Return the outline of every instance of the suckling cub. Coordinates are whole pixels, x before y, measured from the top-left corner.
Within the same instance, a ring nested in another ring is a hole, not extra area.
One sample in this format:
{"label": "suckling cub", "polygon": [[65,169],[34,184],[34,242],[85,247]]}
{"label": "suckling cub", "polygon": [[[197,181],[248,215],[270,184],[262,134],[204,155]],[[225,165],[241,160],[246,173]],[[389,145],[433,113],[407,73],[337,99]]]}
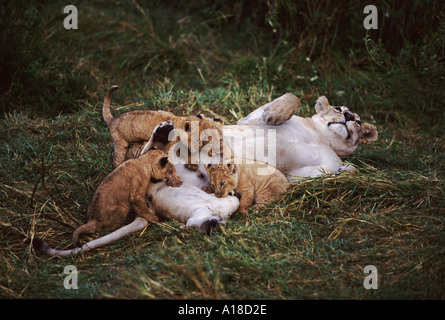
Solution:
{"label": "suckling cub", "polygon": [[225,197],[233,191],[241,196],[238,210],[242,213],[247,213],[249,206],[253,204],[259,207],[272,202],[276,197],[286,189],[289,183],[283,173],[265,163],[258,161],[251,161],[247,164],[245,159],[237,158],[232,159],[216,164],[207,164],[206,169],[210,178],[210,187],[203,187],[203,191],[214,192],[216,197]]}

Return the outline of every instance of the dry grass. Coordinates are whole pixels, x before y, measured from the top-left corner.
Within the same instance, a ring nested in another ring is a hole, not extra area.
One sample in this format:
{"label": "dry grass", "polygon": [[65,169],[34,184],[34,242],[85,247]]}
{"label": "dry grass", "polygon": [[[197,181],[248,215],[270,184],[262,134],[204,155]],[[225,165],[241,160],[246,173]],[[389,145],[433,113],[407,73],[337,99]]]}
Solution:
{"label": "dry grass", "polygon": [[[300,5],[273,0],[268,8],[258,8],[273,23],[284,17],[277,29],[278,35],[258,23],[258,16],[245,17],[233,15],[234,6],[228,5],[207,13],[191,4],[186,14],[174,6],[121,0],[113,8],[103,1],[82,4],[82,29],[75,33],[65,33],[54,16],[40,26],[51,63],[32,66],[35,76],[46,75],[43,84],[55,83],[64,99],[51,99],[22,92],[24,100],[4,94],[2,101],[13,107],[0,120],[0,298],[98,298],[213,299],[445,299],[444,207],[445,145],[443,130],[443,90],[439,90],[443,77],[443,25],[424,39],[428,45],[412,46],[408,35],[404,34],[404,46],[399,55],[385,52],[387,43],[369,42],[367,51],[364,44],[333,50],[332,42],[340,42],[347,37],[339,32],[329,40],[324,31],[327,26],[340,27],[345,19],[336,20],[341,10],[353,10],[355,5],[344,8],[327,0],[327,8],[338,8],[315,20],[319,25],[310,44],[311,29],[303,29],[299,51],[292,37],[300,22],[292,24],[287,14]],[[107,129],[101,118],[101,99],[110,82],[122,87],[113,98],[115,114],[136,109],[164,109],[179,114],[219,114],[228,125],[257,107],[286,92],[292,92],[302,98],[301,115],[309,116],[318,95],[327,95],[332,104],[344,104],[378,127],[379,141],[361,148],[348,160],[360,170],[355,174],[341,174],[301,180],[285,192],[279,201],[261,210],[252,209],[247,216],[235,215],[224,228],[217,229],[211,236],[203,236],[195,230],[181,229],[178,222],[172,221],[155,224],[110,246],[68,259],[49,258],[33,251],[27,240],[38,236],[57,248],[69,248],[72,231],[85,220],[85,209],[95,189],[111,169],[112,146]],[[79,290],[66,290],[63,286],[63,267],[74,264],[79,270]],[[379,273],[379,290],[364,290],[363,267],[375,264]],[[79,74],[80,89],[87,92],[87,97],[70,92],[63,79]],[[75,103],[74,113],[54,115],[65,107],[53,110],[54,103]],[[317,13],[321,2],[310,2],[302,21]],[[373,64],[371,55],[388,58],[384,70]],[[417,24],[406,17],[404,29],[414,30]],[[46,108],[54,112],[50,118],[39,113]],[[360,39],[361,35],[350,34],[348,39]],[[426,19],[433,10],[419,15]],[[40,87],[34,92],[52,92]],[[351,20],[363,17],[360,11]],[[61,71],[63,80],[54,79]],[[316,55],[333,51],[327,56]]]}
{"label": "dry grass", "polygon": [[[88,254],[65,260],[50,258],[35,253],[25,240],[35,237],[42,238],[58,248],[69,248],[72,230],[83,221],[85,208],[95,188],[110,169],[111,144],[105,127],[97,113],[100,107],[71,116],[62,116],[52,120],[32,120],[22,115],[9,115],[2,121],[1,128],[8,138],[2,141],[2,174],[0,227],[2,232],[0,293],[4,297],[128,297],[165,299],[300,298],[443,298],[442,282],[445,258],[443,247],[443,172],[435,168],[417,172],[375,163],[362,157],[363,153],[378,154],[394,145],[393,137],[384,134],[375,145],[362,147],[350,161],[360,169],[356,174],[345,173],[301,180],[285,192],[279,201],[262,210],[252,209],[248,216],[234,216],[226,227],[218,230],[210,237],[202,236],[194,230],[182,230],[178,222],[172,221],[152,225],[139,235],[133,235],[113,245]],[[75,292],[63,289],[63,266],[74,263],[80,271],[81,288]],[[363,267],[369,264],[377,265],[380,276],[379,290],[373,292],[363,289]],[[178,97],[175,104],[179,107],[190,100],[189,94]],[[425,162],[433,155],[424,155],[421,160]]]}

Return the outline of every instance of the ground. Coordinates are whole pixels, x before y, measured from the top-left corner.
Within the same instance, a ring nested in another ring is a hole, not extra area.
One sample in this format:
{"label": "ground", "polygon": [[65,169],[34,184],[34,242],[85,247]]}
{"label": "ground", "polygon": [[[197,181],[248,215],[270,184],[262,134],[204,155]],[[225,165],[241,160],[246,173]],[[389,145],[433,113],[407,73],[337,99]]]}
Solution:
{"label": "ground", "polygon": [[[63,1],[48,6],[23,8],[10,4],[3,37],[11,37],[2,50],[2,74],[11,75],[2,85],[0,129],[0,298],[86,298],[253,299],[445,299],[444,176],[445,144],[443,120],[444,40],[443,8],[405,7],[390,1],[385,2],[390,19],[380,13],[380,30],[367,32],[362,26],[363,8],[355,4],[341,6],[329,1],[308,1],[305,7],[283,1],[261,2],[255,10],[243,2],[228,4],[199,1],[184,8],[159,2],[119,1],[112,7],[103,1],[79,2],[79,30],[63,29]],[[234,215],[226,226],[218,228],[209,236],[201,235],[197,230],[180,228],[180,223],[173,221],[152,224],[142,233],[129,236],[110,246],[68,259],[51,258],[34,251],[26,240],[38,236],[58,248],[69,248],[72,231],[85,220],[86,207],[97,186],[111,170],[112,143],[101,115],[101,103],[107,88],[114,83],[121,87],[113,98],[113,114],[139,109],[163,109],[179,114],[218,114],[230,125],[259,106],[287,92],[292,92],[303,100],[299,115],[311,116],[317,96],[325,94],[333,105],[345,105],[378,128],[379,140],[373,144],[361,146],[347,161],[358,167],[358,172],[304,179],[287,190],[278,201],[261,210],[252,208],[248,215]],[[374,265],[378,272],[378,289],[364,289],[364,267]],[[74,265],[79,272],[77,289],[66,289],[64,267]],[[420,29],[419,23],[438,18],[435,29]],[[307,28],[289,18],[292,14],[300,17]],[[405,13],[417,9],[416,20]],[[407,32],[398,34],[400,22]],[[8,25],[8,16],[16,22]]]}

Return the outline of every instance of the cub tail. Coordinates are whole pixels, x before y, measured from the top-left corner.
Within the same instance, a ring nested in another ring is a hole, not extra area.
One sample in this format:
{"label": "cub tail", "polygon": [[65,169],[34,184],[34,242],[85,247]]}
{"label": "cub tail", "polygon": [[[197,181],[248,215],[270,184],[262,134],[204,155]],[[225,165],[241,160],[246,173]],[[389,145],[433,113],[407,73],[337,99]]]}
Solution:
{"label": "cub tail", "polygon": [[103,105],[103,118],[108,127],[111,123],[113,119],[113,116],[110,109],[112,92],[119,88],[117,85],[113,85],[108,91],[105,97]]}
{"label": "cub tail", "polygon": [[73,236],[73,242],[74,246],[78,246],[79,244],[79,236],[84,233],[94,233],[96,230],[96,221],[94,220],[90,220],[89,222],[79,227],[74,231]]}

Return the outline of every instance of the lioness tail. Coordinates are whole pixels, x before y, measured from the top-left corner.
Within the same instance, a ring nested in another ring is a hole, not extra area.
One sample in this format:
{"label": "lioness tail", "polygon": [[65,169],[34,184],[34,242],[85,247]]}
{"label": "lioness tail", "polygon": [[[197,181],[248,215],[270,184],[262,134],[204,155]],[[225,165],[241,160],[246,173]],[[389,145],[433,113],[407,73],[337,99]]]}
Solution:
{"label": "lioness tail", "polygon": [[143,230],[147,226],[148,222],[147,220],[141,217],[136,217],[134,221],[131,223],[100,238],[91,241],[85,244],[81,247],[76,248],[67,250],[60,250],[54,249],[48,244],[44,240],[33,238],[32,244],[35,250],[54,256],[66,257],[68,256],[77,254],[81,252],[87,252],[94,249],[107,245],[116,241],[132,233]]}

